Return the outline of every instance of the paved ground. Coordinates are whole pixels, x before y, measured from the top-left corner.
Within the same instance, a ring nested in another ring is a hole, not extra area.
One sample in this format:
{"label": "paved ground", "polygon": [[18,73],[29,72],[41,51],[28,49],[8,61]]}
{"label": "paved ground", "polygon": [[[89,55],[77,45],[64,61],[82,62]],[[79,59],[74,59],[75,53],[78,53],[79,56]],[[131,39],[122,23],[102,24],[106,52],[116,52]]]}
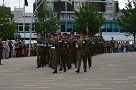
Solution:
{"label": "paved ground", "polygon": [[81,73],[77,74],[78,73],[75,73],[76,68],[73,68],[64,73],[65,72],[59,72],[56,74],[52,74],[53,70],[47,67],[37,69],[35,59],[36,61],[36,57],[16,58],[1,60],[4,65],[0,66],[0,90],[136,90],[136,53],[119,53],[117,54],[111,53],[109,54],[105,54],[93,57],[93,65],[91,69],[86,72],[83,72],[83,68],[81,69]]}

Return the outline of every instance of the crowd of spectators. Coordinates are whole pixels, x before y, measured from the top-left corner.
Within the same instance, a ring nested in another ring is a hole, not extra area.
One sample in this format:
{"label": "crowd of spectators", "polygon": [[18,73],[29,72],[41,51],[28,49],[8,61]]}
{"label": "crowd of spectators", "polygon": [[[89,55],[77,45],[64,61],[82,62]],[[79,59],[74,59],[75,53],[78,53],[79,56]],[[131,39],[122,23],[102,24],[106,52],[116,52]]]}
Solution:
{"label": "crowd of spectators", "polygon": [[[20,57],[27,57],[28,56],[29,44],[25,44],[24,41],[18,42],[19,43],[15,42],[14,44],[11,40],[7,40],[9,41],[4,41],[2,42],[3,46],[3,52],[2,56],[4,56],[1,58],[6,59],[8,59],[14,57],[14,58],[17,57],[17,58]],[[31,51],[30,55],[33,56],[37,55],[36,54],[36,44],[34,43],[35,44],[31,44]]]}
{"label": "crowd of spectators", "polygon": [[[131,44],[129,41],[115,41],[114,44],[114,48],[113,53],[117,53],[126,52],[136,52],[136,43],[132,42]],[[105,53],[112,53],[110,42],[105,42]]]}

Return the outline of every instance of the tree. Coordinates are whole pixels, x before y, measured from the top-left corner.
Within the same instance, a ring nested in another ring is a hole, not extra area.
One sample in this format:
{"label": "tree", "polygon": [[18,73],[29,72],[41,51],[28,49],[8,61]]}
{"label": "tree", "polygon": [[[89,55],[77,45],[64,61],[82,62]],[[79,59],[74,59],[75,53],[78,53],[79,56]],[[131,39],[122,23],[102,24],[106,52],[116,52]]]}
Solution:
{"label": "tree", "polygon": [[128,0],[128,4],[127,2],[125,8],[124,7],[122,11],[123,15],[119,17],[118,16],[117,23],[117,24],[126,30],[126,34],[127,33],[131,35],[132,34],[134,38],[134,43],[135,41],[136,27],[136,23],[135,25],[136,19],[136,1],[135,0],[129,1],[131,0]]}
{"label": "tree", "polygon": [[14,35],[16,29],[14,28],[16,28],[15,25],[15,24],[12,19],[13,18],[12,15],[7,12],[4,8],[4,6],[0,6],[0,13],[1,11],[0,16],[0,35],[2,35],[4,40],[11,39],[15,36]]}
{"label": "tree", "polygon": [[74,20],[75,18],[76,23],[74,27],[74,30],[78,32],[85,32],[86,30],[87,25],[88,25],[89,33],[92,35],[94,35],[99,32],[100,27],[102,26],[105,21],[104,17],[103,19],[101,13],[98,12],[97,4],[93,4],[88,2],[87,0],[85,3],[82,3],[79,9],[79,11],[75,11],[75,15]]}
{"label": "tree", "polygon": [[[36,11],[35,15],[37,19],[36,19],[34,24],[35,26],[35,30],[38,31],[42,31],[44,34],[56,32],[60,27],[58,26],[60,26],[60,22],[58,20],[57,14],[56,16],[54,12],[53,14],[53,10],[50,8],[48,8],[47,3],[45,0],[39,7],[37,10],[37,13]],[[41,3],[41,1],[39,1],[37,5]]]}

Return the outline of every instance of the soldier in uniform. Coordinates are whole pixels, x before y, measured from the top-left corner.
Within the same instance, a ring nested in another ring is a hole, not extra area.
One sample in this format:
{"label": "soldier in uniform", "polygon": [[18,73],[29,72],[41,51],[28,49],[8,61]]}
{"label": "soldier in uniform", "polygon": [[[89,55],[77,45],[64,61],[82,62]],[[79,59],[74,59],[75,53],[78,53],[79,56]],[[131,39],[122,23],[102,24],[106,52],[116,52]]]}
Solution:
{"label": "soldier in uniform", "polygon": [[60,70],[59,71],[63,70],[62,69],[61,66],[63,67],[65,73],[66,71],[66,67],[64,59],[64,54],[63,45],[63,41],[61,37],[61,33],[59,31],[57,34],[57,38],[53,41],[55,41],[54,46],[55,44],[55,61],[54,65],[55,69],[53,73],[57,73],[57,68],[58,64],[63,64],[61,65],[60,65]]}
{"label": "soldier in uniform", "polygon": [[77,71],[75,72],[80,73],[81,61],[81,59],[83,59],[83,63],[84,67],[83,65],[84,69],[84,73],[85,72],[87,71],[86,66],[87,68],[87,57],[85,48],[86,42],[85,37],[84,39],[84,35],[82,32],[80,35],[80,39],[77,40],[77,60],[78,62]]}
{"label": "soldier in uniform", "polygon": [[111,52],[114,53],[114,51],[115,39],[114,41],[112,36],[110,42],[111,48]]}
{"label": "soldier in uniform", "polygon": [[91,47],[92,41],[91,43],[90,35],[88,34],[86,34],[86,45],[85,49],[86,51],[87,57],[89,68],[89,70],[92,65],[92,58],[91,51]]}
{"label": "soldier in uniform", "polygon": [[44,65],[44,48],[43,41],[44,39],[41,32],[38,32],[38,35],[36,39],[37,43],[37,68],[45,66]]}
{"label": "soldier in uniform", "polygon": [[54,46],[55,48],[54,42],[55,38],[55,34],[53,33],[51,34],[50,35],[49,42],[52,46],[49,47],[49,67],[54,68],[54,67],[53,64],[54,66],[55,56],[55,50]]}
{"label": "soldier in uniform", "polygon": [[70,65],[71,68],[72,66],[73,62],[76,68],[77,65],[77,55],[76,42],[77,39],[74,37],[74,32],[72,32],[70,33],[69,42],[69,59],[71,67]]}
{"label": "soldier in uniform", "polygon": [[49,46],[50,48],[49,40],[49,36],[47,34],[45,40],[46,41],[45,46],[46,50],[45,48],[46,52],[45,50],[45,65],[48,64],[49,64]]}
{"label": "soldier in uniform", "polygon": [[68,41],[67,33],[63,33],[63,43],[64,55],[64,59],[67,66],[67,69],[70,69],[71,67],[69,57],[68,44],[69,46]]}
{"label": "soldier in uniform", "polygon": [[3,51],[2,38],[4,38],[0,36],[0,65],[3,65],[1,62],[2,55]]}

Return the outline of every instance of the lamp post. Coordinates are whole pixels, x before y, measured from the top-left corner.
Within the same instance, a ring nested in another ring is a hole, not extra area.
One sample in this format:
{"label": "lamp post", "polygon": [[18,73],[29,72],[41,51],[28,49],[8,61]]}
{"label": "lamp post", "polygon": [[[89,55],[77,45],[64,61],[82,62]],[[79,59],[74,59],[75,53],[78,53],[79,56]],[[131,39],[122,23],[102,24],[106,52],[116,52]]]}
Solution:
{"label": "lamp post", "polygon": [[65,16],[66,14],[65,19],[65,32],[67,32],[67,1],[65,1]]}
{"label": "lamp post", "polygon": [[4,5],[4,0],[3,1],[3,7]]}

